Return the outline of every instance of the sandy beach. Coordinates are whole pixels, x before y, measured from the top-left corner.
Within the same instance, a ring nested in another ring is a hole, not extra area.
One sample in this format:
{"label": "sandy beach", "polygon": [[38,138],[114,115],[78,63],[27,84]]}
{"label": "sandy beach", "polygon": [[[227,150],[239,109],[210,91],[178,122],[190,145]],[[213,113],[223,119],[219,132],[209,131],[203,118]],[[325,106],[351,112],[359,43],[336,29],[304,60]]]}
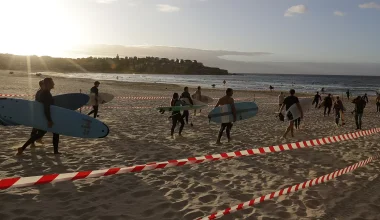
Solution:
{"label": "sandy beach", "polygon": [[[130,174],[126,174],[30,187],[9,189],[0,191],[0,219],[77,219],[176,220],[181,219],[190,220],[206,216],[214,212],[316,177],[344,168],[378,153],[380,139],[378,134],[353,140],[324,145],[320,147],[265,154],[180,167]],[[306,114],[300,130],[296,131],[295,138],[281,139],[287,124],[280,121],[274,114],[278,109],[278,92],[248,91],[234,91],[234,98],[243,101],[256,101],[260,110],[256,117],[236,123],[232,130],[233,142],[227,143],[226,136],[222,138],[223,145],[215,145],[219,125],[209,122],[207,116],[212,106],[202,110],[201,116],[190,116],[194,126],[185,125],[182,137],[170,138],[170,128],[169,113],[161,114],[153,107],[170,104],[170,99],[130,99],[118,97],[171,97],[174,92],[182,93],[183,88],[175,85],[102,81],[99,90],[117,96],[114,100],[100,107],[99,119],[109,126],[110,134],[104,139],[84,139],[62,136],[60,142],[61,156],[54,156],[49,132],[44,138],[45,144],[26,150],[23,156],[14,156],[17,150],[29,137],[31,129],[23,126],[11,127],[0,126],[0,179],[19,176],[23,177],[54,173],[60,173],[121,167],[162,161],[263,147],[353,132],[356,127],[352,112],[354,105],[343,99],[348,111],[345,115],[346,123],[345,127],[336,127],[333,114],[323,118],[323,110],[311,108]],[[326,183],[293,193],[226,216],[220,219],[239,219],[262,220],[285,219],[340,219],[345,220],[380,219],[380,193],[376,191],[380,187],[379,162],[375,161],[366,166]],[[0,71],[0,94],[35,94],[38,83],[43,77],[17,72],[11,75],[6,71]],[[55,84],[53,95],[83,91],[88,93],[93,84],[93,80],[81,79],[72,79],[53,77]],[[379,128],[379,116],[376,112],[375,97],[371,97],[363,117],[363,129]],[[202,93],[211,97],[221,97],[226,93],[221,89],[204,88]],[[314,95],[295,93],[299,96]],[[82,109],[86,114],[91,109]],[[196,88],[190,88],[191,94]]]}

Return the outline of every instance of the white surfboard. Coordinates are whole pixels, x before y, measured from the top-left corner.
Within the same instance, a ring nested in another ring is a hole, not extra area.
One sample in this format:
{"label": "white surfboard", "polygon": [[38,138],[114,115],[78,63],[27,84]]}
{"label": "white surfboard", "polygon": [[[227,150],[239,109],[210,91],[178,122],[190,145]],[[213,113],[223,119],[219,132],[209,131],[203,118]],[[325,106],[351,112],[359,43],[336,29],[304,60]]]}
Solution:
{"label": "white surfboard", "polygon": [[[289,112],[292,114],[293,118],[293,120],[295,120],[301,117],[301,113],[298,108],[297,105],[298,104],[293,104],[286,112],[284,116],[288,121],[287,116]],[[299,101],[302,109],[304,113],[309,110],[312,105],[312,99],[307,98],[305,99],[300,99]]]}
{"label": "white surfboard", "polygon": [[[114,96],[114,95],[107,93],[99,93],[98,98],[98,104],[104,104],[109,102],[113,100]],[[96,105],[95,95],[96,94],[92,93],[88,96],[90,96],[90,99],[88,103],[86,104],[90,106]]]}

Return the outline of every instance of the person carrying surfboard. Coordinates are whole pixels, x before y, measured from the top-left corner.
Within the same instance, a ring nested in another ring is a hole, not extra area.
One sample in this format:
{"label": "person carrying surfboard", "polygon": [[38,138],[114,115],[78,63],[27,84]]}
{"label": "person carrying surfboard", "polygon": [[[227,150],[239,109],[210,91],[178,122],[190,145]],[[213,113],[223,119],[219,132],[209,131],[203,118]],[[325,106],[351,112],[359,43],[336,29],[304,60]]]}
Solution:
{"label": "person carrying surfboard", "polygon": [[[193,101],[189,92],[188,91],[188,87],[185,87],[184,90],[184,92],[182,93],[180,98],[187,98],[192,106],[193,105],[194,105]],[[182,118],[185,118],[186,124],[188,124],[189,115],[189,111],[188,110],[184,110],[183,113]]]}
{"label": "person carrying surfboard", "polygon": [[[290,96],[286,97],[279,111],[279,115],[280,115],[284,107],[285,107],[286,112],[292,105],[296,104],[298,109],[301,113],[301,117],[300,118],[302,119],[304,115],[303,112],[302,108],[299,101],[298,97],[295,96],[295,91],[296,90],[292,89],[290,91]],[[286,130],[283,136],[283,138],[287,138],[286,137],[289,132],[291,132],[291,136],[294,137],[294,119],[292,114],[290,113],[292,112],[288,112],[286,116],[287,117],[289,121],[289,125]]]}
{"label": "person carrying surfboard", "polygon": [[[39,80],[39,87],[40,87],[36,93],[35,96],[35,101],[41,102],[40,101],[40,95],[43,90],[44,86],[43,81],[42,79],[40,82]],[[31,134],[30,138],[31,137],[32,137],[37,134],[38,130],[39,129],[33,128]],[[45,143],[42,141],[42,137],[39,139],[35,141],[41,144]],[[31,145],[31,147],[35,147],[35,143],[33,142]]]}
{"label": "person carrying surfboard", "polygon": [[94,118],[98,117],[99,116],[98,113],[99,106],[100,102],[99,104],[98,99],[99,92],[98,88],[100,84],[100,82],[99,81],[95,81],[94,84],[95,85],[91,88],[90,93],[95,95],[95,105],[93,105],[93,110],[89,113],[87,114],[89,115],[94,114]]}
{"label": "person carrying surfboard", "polygon": [[[54,122],[52,120],[50,110],[50,105],[54,105],[54,101],[53,96],[52,96],[50,91],[54,88],[54,81],[50,78],[45,78],[43,84],[44,84],[44,88],[40,94],[39,96],[40,100],[40,101],[44,106],[44,113],[46,118],[48,122],[48,128],[52,128],[54,126]],[[23,151],[31,144],[37,140],[43,137],[47,132],[48,131],[40,130],[38,129],[37,133],[31,137],[30,138],[22,147],[18,148],[17,156],[18,155],[22,155]],[[53,133],[53,140],[54,154],[61,154],[58,150],[59,140],[59,134]]]}
{"label": "person carrying surfboard", "polygon": [[[216,108],[223,105],[230,105],[233,115],[233,122],[235,122],[237,118],[236,115],[236,110],[234,102],[234,99],[232,98],[233,94],[233,90],[230,88],[229,87],[226,91],[226,95],[218,100],[218,101],[215,107]],[[230,122],[228,123],[222,123],[220,129],[216,143],[217,144],[221,144],[221,142],[220,141],[224,131],[226,128],[226,133],[229,143],[231,140],[231,138],[230,133],[233,126],[234,125]]]}
{"label": "person carrying surfboard", "polygon": [[[184,123],[185,124],[182,116],[180,113],[180,111],[172,111],[172,117],[171,115],[172,120],[171,135],[172,139],[173,137],[175,128],[177,124],[178,121],[179,123],[180,121],[181,125],[179,129],[179,136],[181,136],[182,131],[184,127]],[[179,96],[178,93],[174,93],[171,102],[171,106],[180,106],[182,105],[182,101],[179,100]]]}

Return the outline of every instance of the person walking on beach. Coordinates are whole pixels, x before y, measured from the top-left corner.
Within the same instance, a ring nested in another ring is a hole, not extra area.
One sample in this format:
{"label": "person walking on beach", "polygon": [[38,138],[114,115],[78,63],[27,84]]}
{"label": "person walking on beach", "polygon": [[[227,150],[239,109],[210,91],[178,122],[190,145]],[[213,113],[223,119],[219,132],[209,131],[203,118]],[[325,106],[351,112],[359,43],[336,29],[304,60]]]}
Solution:
{"label": "person walking on beach", "polygon": [[329,95],[326,98],[325,96],[324,103],[324,116],[326,116],[326,112],[329,117],[333,103],[333,100],[331,96],[331,94],[327,94]]}
{"label": "person walking on beach", "polygon": [[367,94],[366,92],[362,98],[366,103],[368,103],[368,101],[369,103]]}
{"label": "person walking on beach", "polygon": [[[182,93],[180,98],[186,98],[188,99],[190,103],[186,103],[189,104],[194,105],[193,101],[189,92],[188,91],[188,87],[185,87],[184,90],[184,92]],[[183,119],[184,117],[187,125],[188,123],[189,116],[189,112],[188,110],[184,110],[182,116]]]}
{"label": "person walking on beach", "polygon": [[[182,131],[184,127],[184,123],[185,124],[182,116],[180,112],[181,111],[172,111],[172,117],[171,115],[172,120],[171,135],[172,138],[174,138],[174,131],[178,122],[181,124],[179,130],[179,136],[182,136]],[[179,100],[179,96],[178,93],[174,93],[171,102],[171,106],[180,106],[182,105],[182,101]]]}
{"label": "person walking on beach", "polygon": [[344,123],[342,116],[343,112],[344,109],[343,104],[338,95],[336,102],[335,100],[334,105],[334,109],[333,107],[335,114],[335,122],[338,127],[339,125],[340,119],[342,119],[342,125],[343,127]]}
{"label": "person walking on beach", "polygon": [[363,97],[358,96],[357,98],[353,100],[353,102],[355,105],[355,119],[357,130],[361,130],[362,128],[362,119],[364,111],[365,105],[366,107],[366,102],[361,98]]}
{"label": "person walking on beach", "polygon": [[274,88],[271,84],[269,88],[271,92],[275,89]]}
{"label": "person walking on beach", "polygon": [[[35,97],[35,101],[40,102],[41,102],[40,99],[40,95],[44,88],[44,81],[42,80],[40,81],[39,82],[39,87],[40,87],[38,91],[36,92]],[[33,128],[31,133],[30,137],[32,137],[37,134],[38,130],[39,129]],[[42,140],[42,136],[40,139],[39,139],[35,141],[41,144],[44,144]],[[31,147],[35,147],[35,143],[33,141],[31,144]]]}
{"label": "person walking on beach", "polygon": [[280,109],[284,101],[285,97],[283,93],[284,92],[280,92],[279,97],[278,95],[279,109]]}
{"label": "person walking on beach", "polygon": [[96,118],[100,115],[98,115],[99,103],[100,105],[99,100],[99,92],[98,88],[100,84],[100,82],[99,81],[95,81],[94,84],[95,85],[91,88],[90,93],[94,95],[95,97],[95,105],[93,105],[93,110],[88,113],[88,115],[94,114],[94,118]]}
{"label": "person walking on beach", "polygon": [[349,88],[346,92],[347,99],[350,100],[350,91]]}
{"label": "person walking on beach", "polygon": [[[44,113],[46,118],[48,122],[47,126],[49,127],[47,128],[52,128],[54,126],[54,122],[53,122],[51,117],[50,106],[54,104],[54,100],[52,96],[50,91],[54,88],[54,83],[52,79],[53,78],[45,78],[43,84],[44,84],[44,88],[40,94],[39,97],[40,101],[44,106]],[[31,144],[42,137],[48,132],[43,130],[38,129],[36,134],[33,135],[22,147],[18,148],[17,156],[18,155],[22,155],[23,151]],[[54,154],[60,154],[58,150],[59,140],[59,134],[57,134],[53,133],[53,140]]]}
{"label": "person walking on beach", "polygon": [[380,112],[380,94],[377,94],[376,103],[377,108],[377,112]]}
{"label": "person walking on beach", "polygon": [[[295,90],[293,89],[291,89],[289,93],[290,93],[290,96],[286,97],[279,111],[279,113],[280,115],[285,106],[285,108],[286,112],[294,103],[295,105],[296,103],[297,107],[301,113],[301,117],[300,118],[302,119],[304,115],[303,112],[302,108],[299,101],[298,97],[295,96]],[[286,137],[289,132],[291,132],[291,136],[294,137],[294,121],[293,116],[290,112],[285,116],[287,117],[289,121],[289,125],[286,130],[283,136],[283,138],[287,138]]]}
{"label": "person walking on beach", "polygon": [[322,99],[320,95],[319,96],[319,92],[318,91],[314,97],[314,99],[312,105],[315,104],[315,108],[317,108],[320,101],[322,101]]}
{"label": "person walking on beach", "polygon": [[[219,99],[215,107],[216,108],[220,106],[227,105],[231,105],[231,109],[233,114],[233,122],[237,121],[236,120],[236,107],[235,109],[234,99],[232,98],[233,94],[233,90],[230,88],[229,87],[226,91],[226,95]],[[226,133],[229,143],[231,140],[231,135],[230,135],[233,124],[232,122],[227,122],[229,123],[222,123],[220,128],[216,144],[221,144],[221,138],[225,129],[226,129]]]}

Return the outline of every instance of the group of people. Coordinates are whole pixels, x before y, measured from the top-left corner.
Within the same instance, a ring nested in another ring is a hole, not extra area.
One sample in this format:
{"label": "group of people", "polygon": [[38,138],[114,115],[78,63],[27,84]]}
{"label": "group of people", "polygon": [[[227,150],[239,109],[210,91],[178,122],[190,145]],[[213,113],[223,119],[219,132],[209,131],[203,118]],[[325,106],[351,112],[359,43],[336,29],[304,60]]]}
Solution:
{"label": "group of people", "polygon": [[[47,127],[51,129],[54,125],[51,115],[51,105],[55,105],[54,99],[51,93],[51,91],[55,86],[54,82],[52,78],[46,78],[43,80],[39,81],[39,88],[35,95],[35,101],[42,103],[44,107],[44,114],[47,120]],[[17,149],[17,155],[22,155],[24,150],[30,145],[35,148],[35,142],[43,144],[42,139],[47,132],[47,131],[35,128],[33,128],[29,139],[25,142],[23,146]],[[90,91],[90,92],[94,94],[95,98],[95,104],[92,111],[88,115],[94,114],[94,118],[98,117],[97,116],[99,103],[98,100],[98,88],[100,84],[98,81],[96,81]],[[53,132],[53,146],[54,154],[58,155],[61,154],[58,149],[59,147],[59,134]]]}

